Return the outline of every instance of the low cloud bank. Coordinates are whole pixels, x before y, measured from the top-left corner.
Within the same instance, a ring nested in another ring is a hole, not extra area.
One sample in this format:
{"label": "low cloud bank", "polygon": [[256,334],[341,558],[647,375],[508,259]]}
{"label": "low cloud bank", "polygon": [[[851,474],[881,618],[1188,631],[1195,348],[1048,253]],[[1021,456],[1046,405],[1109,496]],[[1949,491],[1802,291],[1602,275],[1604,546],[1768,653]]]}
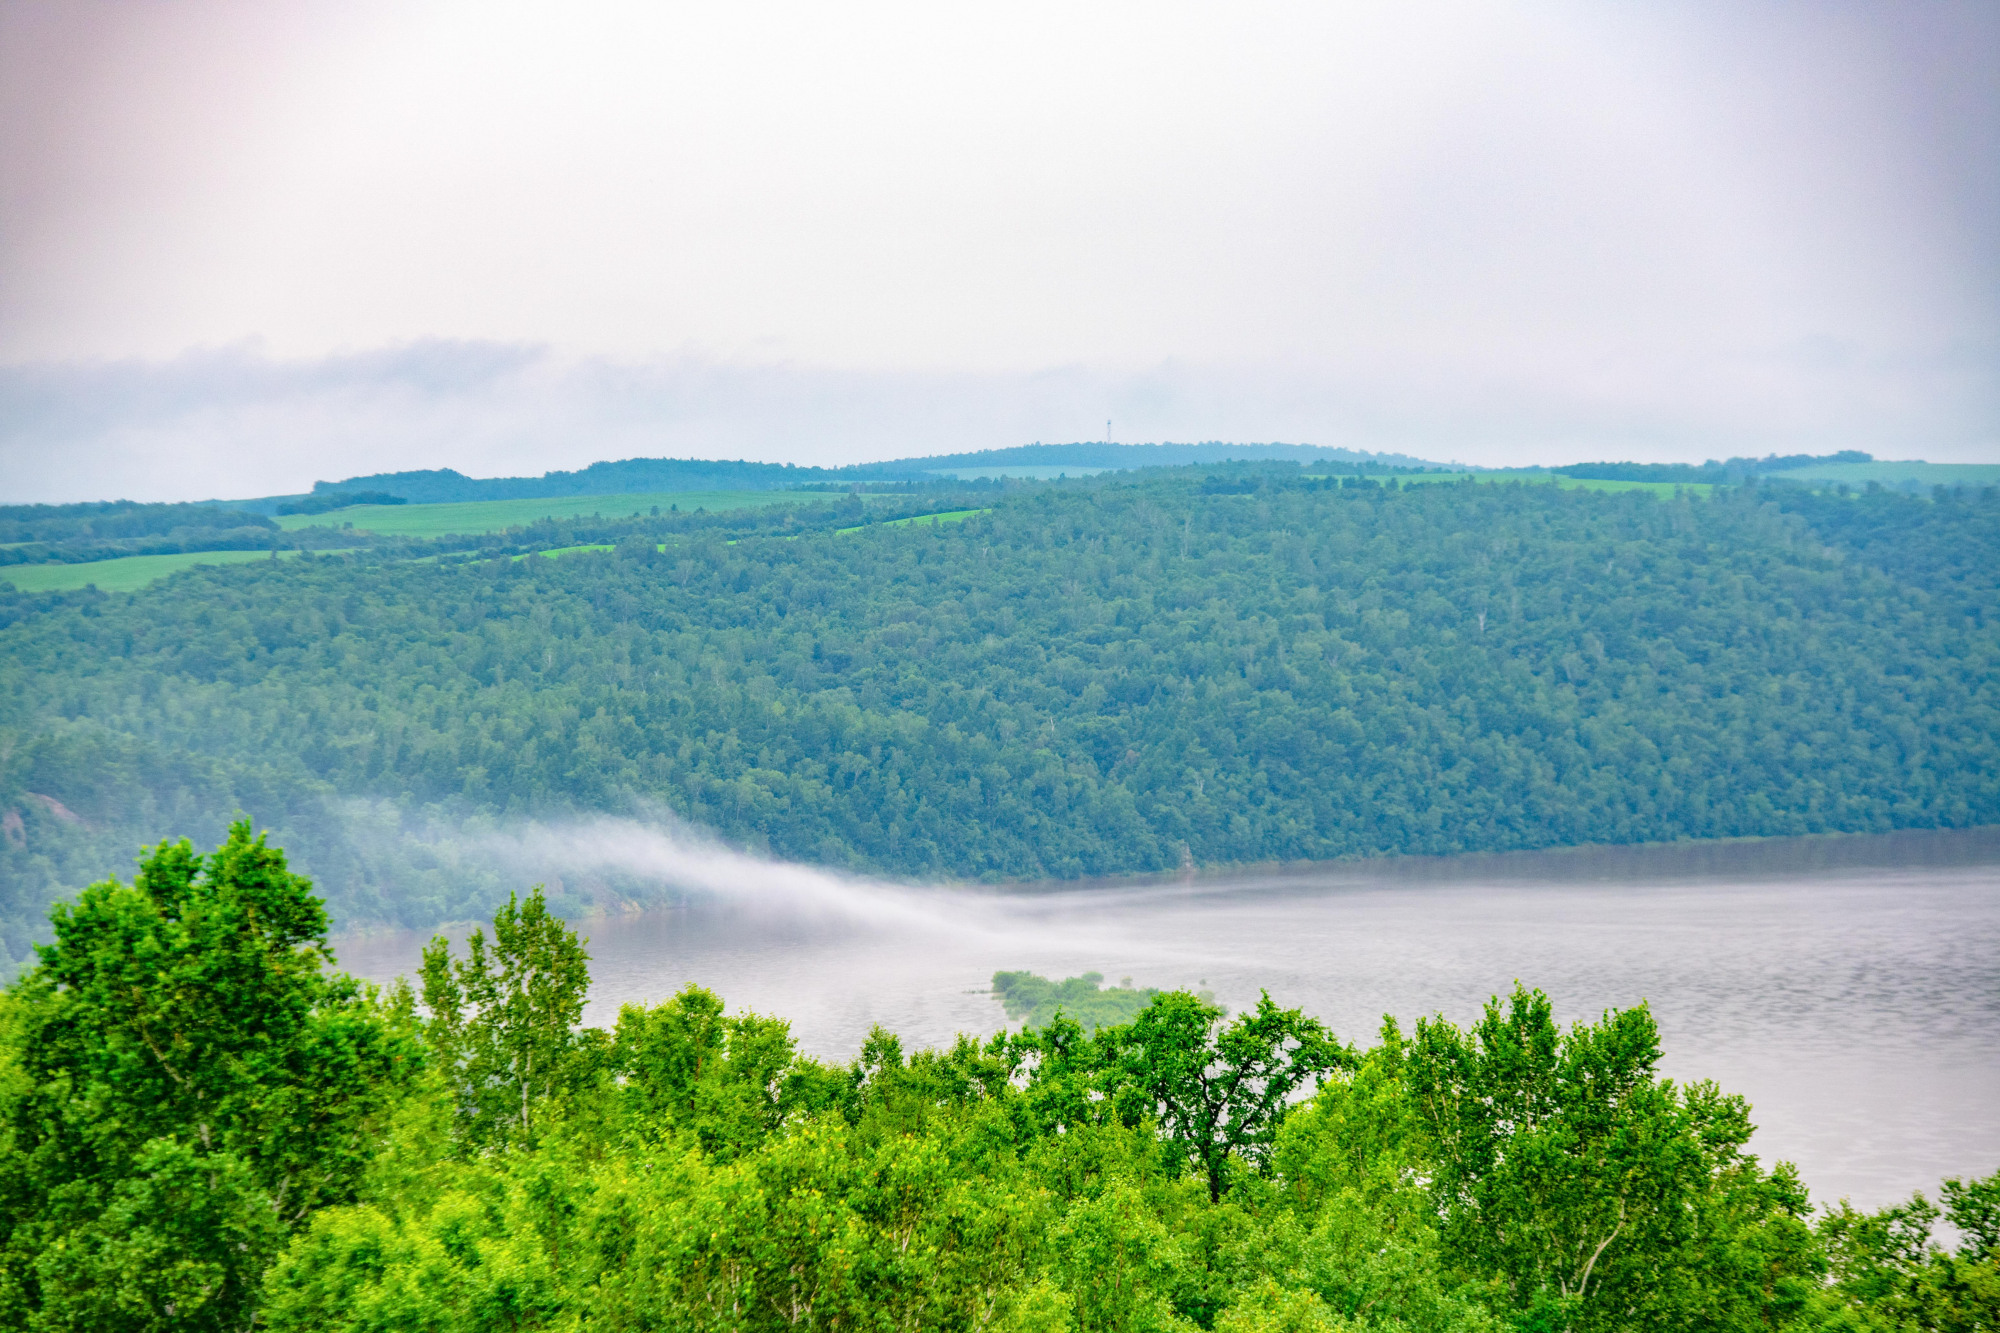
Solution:
{"label": "low cloud bank", "polygon": [[1286,440],[1491,465],[1617,458],[1660,461],[1861,447],[1879,456],[1989,462],[2000,448],[2000,359],[1990,347],[1944,346],[1927,355],[1870,358],[1805,348],[1792,355],[1724,356],[1661,381],[1653,372],[1608,373],[1585,387],[1552,371],[1497,379],[1448,365],[1202,365],[1175,361],[1124,371],[1075,365],[1012,373],[844,371],[803,365],[729,363],[693,355],[627,361],[561,355],[539,346],[483,342],[423,342],[319,359],[277,360],[248,345],[157,360],[0,365],[0,502],[236,498],[307,491],[314,481],[413,467],[452,467],[473,476],[532,474],[628,456],[725,458],[830,465],[1057,441],[1112,437],[1122,441]]}
{"label": "low cloud bank", "polygon": [[640,889],[643,901],[684,896],[708,897],[751,912],[827,922],[842,920],[864,925],[934,929],[989,929],[1001,923],[997,912],[978,910],[977,896],[969,892],[894,884],[802,864],[762,858],[729,847],[697,827],[666,817],[645,821],[606,816],[562,824],[530,824],[485,835],[478,843],[497,863],[523,877],[569,884],[580,882]]}

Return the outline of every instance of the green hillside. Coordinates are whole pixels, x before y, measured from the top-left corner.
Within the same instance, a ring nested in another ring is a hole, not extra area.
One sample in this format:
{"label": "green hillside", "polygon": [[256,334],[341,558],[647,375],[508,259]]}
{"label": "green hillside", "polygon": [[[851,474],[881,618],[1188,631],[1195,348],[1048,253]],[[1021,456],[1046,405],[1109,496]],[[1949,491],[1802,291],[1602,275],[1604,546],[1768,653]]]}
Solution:
{"label": "green hillside", "polygon": [[276,520],[288,532],[313,527],[352,527],[356,530],[390,536],[435,537],[456,534],[497,533],[549,519],[573,519],[583,517],[632,518],[650,514],[652,510],[724,512],[747,507],[825,499],[823,495],[803,492],[759,491],[700,491],[580,496],[426,504],[353,506],[321,513],[285,515]]}
{"label": "green hillside", "polygon": [[1939,486],[1986,486],[2000,484],[2000,464],[1940,464],[1917,461],[1869,461],[1865,462],[1821,463],[1770,474],[1775,477],[1803,481],[1844,483],[1858,487],[1873,482],[1884,485],[1914,484],[1924,487]]}
{"label": "green hillside", "polygon": [[1473,473],[1434,473],[1413,475],[1402,478],[1403,484],[1428,484],[1470,481],[1488,484],[1512,483],[1549,485],[1564,489],[1578,489],[1611,492],[1646,492],[1668,497],[1681,490],[1703,496],[1714,489],[1714,483],[1570,477],[1542,469],[1497,469]]}
{"label": "green hillside", "polygon": [[1017,490],[951,522],[865,524],[860,500],[544,527],[536,549],[616,548],[558,560],[376,552],[193,570],[140,594],[11,595],[0,635],[0,927],[15,958],[48,896],[124,866],[140,837],[214,836],[237,809],[281,831],[345,919],[419,923],[478,914],[497,886],[450,839],[487,821],[664,808],[770,854],[903,876],[982,879],[1086,876],[1236,862],[2000,823],[2000,496],[1819,495],[1796,487],[1668,491],[1317,478],[1286,468],[1200,470]]}
{"label": "green hillside", "polygon": [[[0,581],[9,582],[22,592],[35,593],[77,590],[93,586],[104,592],[127,592],[141,589],[173,573],[198,566],[241,564],[273,558],[269,550],[221,550],[119,557],[88,562],[0,566]],[[296,551],[279,552],[280,558],[298,555]]]}

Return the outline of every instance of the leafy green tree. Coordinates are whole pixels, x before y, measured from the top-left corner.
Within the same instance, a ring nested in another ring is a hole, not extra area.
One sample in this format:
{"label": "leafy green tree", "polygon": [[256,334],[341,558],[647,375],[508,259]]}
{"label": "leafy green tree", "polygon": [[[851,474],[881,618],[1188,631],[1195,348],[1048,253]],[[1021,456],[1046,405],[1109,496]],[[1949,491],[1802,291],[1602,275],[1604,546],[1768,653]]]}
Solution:
{"label": "leafy green tree", "polygon": [[1441,1262],[1435,1207],[1427,1186],[1431,1144],[1408,1080],[1409,1044],[1394,1021],[1384,1019],[1381,1043],[1331,1078],[1311,1100],[1286,1118],[1273,1153],[1273,1171],[1307,1231],[1288,1276],[1319,1296],[1327,1309],[1363,1324],[1379,1323],[1416,1333],[1464,1333],[1501,1327],[1480,1302],[1480,1283],[1451,1273]]}
{"label": "leafy green tree", "polygon": [[612,1048],[612,1064],[624,1078],[622,1096],[640,1115],[689,1130],[707,1155],[727,1160],[753,1148],[778,1129],[792,1100],[785,1096],[796,1050],[785,1021],[750,1014],[724,1015],[722,1001],[707,989],[690,984],[668,1001],[652,1008],[628,1004],[621,1009]]}
{"label": "leafy green tree", "polygon": [[[2000,1328],[2000,1172],[1979,1180],[1950,1179],[1943,1183],[1943,1209],[1918,1192],[1910,1201],[1866,1214],[1843,1201],[1821,1219],[1818,1228],[1830,1261],[1833,1281],[1813,1306],[1810,1328],[1856,1333],[1978,1333]],[[1959,1244],[1950,1252],[1933,1240],[1933,1232],[1941,1216],[1959,1233]]]}
{"label": "leafy green tree", "polygon": [[1353,1326],[1339,1319],[1316,1293],[1309,1290],[1287,1289],[1268,1277],[1221,1313],[1214,1325],[1218,1333],[1340,1333]]}
{"label": "leafy green tree", "polygon": [[39,1305],[21,1326],[50,1329],[168,1329],[240,1327],[254,1306],[259,1275],[278,1250],[287,1232],[269,1194],[240,1155],[205,1151],[171,1137],[150,1139],[109,1189],[56,1191],[61,1200],[45,1216],[55,1224],[44,1233],[46,1246],[34,1261],[34,1289]]}
{"label": "leafy green tree", "polygon": [[1204,1175],[1212,1202],[1221,1198],[1232,1156],[1254,1167],[1262,1167],[1295,1093],[1343,1064],[1349,1055],[1326,1028],[1297,1009],[1281,1009],[1264,992],[1255,1009],[1224,1025],[1222,1008],[1184,990],[1161,994],[1126,1027],[1102,1030],[1108,1092],[1122,1111],[1152,1117],[1182,1167]]}
{"label": "leafy green tree", "polygon": [[1162,1221],[1141,1190],[1126,1182],[1114,1182],[1096,1196],[1082,1198],[1070,1205],[1053,1229],[1053,1242],[1064,1287],[1075,1304],[1077,1327],[1084,1333],[1111,1333],[1115,1331],[1186,1330],[1192,1326],[1175,1312],[1172,1296],[1187,1281],[1188,1257],[1185,1243]]}
{"label": "leafy green tree", "polygon": [[1941,1191],[1946,1217],[1962,1238],[1958,1252],[1962,1257],[2000,1259],[2000,1171],[1985,1178],[1968,1181],[1958,1178],[1944,1180]]}
{"label": "leafy green tree", "polygon": [[372,1001],[352,979],[330,971],[325,912],[307,880],[289,871],[283,854],[238,822],[214,854],[201,858],[186,841],[160,844],[145,857],[133,885],[100,882],[51,914],[55,941],[7,998],[11,1070],[4,1101],[5,1151],[0,1153],[0,1323],[36,1329],[217,1329],[244,1327],[254,1315],[260,1273],[278,1245],[316,1209],[349,1198],[377,1146],[384,1118],[421,1063],[409,1024]]}
{"label": "leafy green tree", "polygon": [[428,1195],[389,1207],[374,1203],[322,1210],[270,1270],[263,1319],[271,1328],[309,1333],[383,1333],[412,1329],[449,1333],[548,1328],[572,1308],[521,1183],[478,1163],[456,1163],[456,1176],[437,1183]]}
{"label": "leafy green tree", "polygon": [[1347,1191],[1369,1202],[1408,1195],[1426,1173],[1431,1145],[1408,1079],[1409,1044],[1394,1019],[1384,1019],[1379,1045],[1349,1062],[1323,1082],[1313,1098],[1287,1118],[1274,1145],[1273,1167],[1295,1203],[1306,1213],[1318,1212],[1330,1197]]}
{"label": "leafy green tree", "polygon": [[272,1272],[269,1321],[274,1328],[336,1333],[414,1328],[461,1330],[560,1328],[770,1330],[796,1327],[1061,1330],[1069,1298],[1046,1278],[1050,1216],[1039,1190],[963,1170],[948,1135],[870,1137],[831,1117],[794,1125],[729,1163],[678,1150],[569,1153],[562,1145],[453,1163],[451,1176],[423,1197],[326,1210]]}
{"label": "leafy green tree", "polygon": [[472,931],[464,960],[453,960],[448,940],[437,936],[424,948],[420,972],[422,1001],[430,1016],[423,1032],[438,1061],[453,1079],[460,1132],[468,1144],[534,1144],[538,1110],[582,1092],[602,1076],[606,1051],[603,1033],[577,1029],[589,984],[588,955],[575,932],[548,911],[540,885],[521,904],[513,894],[495,916],[490,949],[482,928]]}
{"label": "leafy green tree", "polygon": [[1525,1327],[1573,1329],[1757,1328],[1797,1312],[1815,1275],[1804,1224],[1806,1196],[1786,1166],[1767,1176],[1744,1150],[1751,1131],[1746,1104],[1703,1083],[1683,1089],[1657,1077],[1658,1031],[1644,1006],[1560,1031],[1546,995],[1517,986],[1506,1006],[1494,998],[1475,1027],[1463,1032],[1441,1018],[1418,1022],[1407,1075],[1432,1146],[1429,1162],[1446,1261],[1471,1275],[1496,1278]]}

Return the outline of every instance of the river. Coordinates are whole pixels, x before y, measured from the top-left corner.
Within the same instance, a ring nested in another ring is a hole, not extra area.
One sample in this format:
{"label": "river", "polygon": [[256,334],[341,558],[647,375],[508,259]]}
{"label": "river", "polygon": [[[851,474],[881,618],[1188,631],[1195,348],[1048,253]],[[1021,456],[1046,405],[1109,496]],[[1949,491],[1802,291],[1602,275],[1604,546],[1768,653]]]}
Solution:
{"label": "river", "polygon": [[[910,888],[866,883],[714,853],[705,870],[677,875],[700,891],[687,907],[586,921],[594,980],[586,1022],[609,1025],[624,1002],[655,1002],[695,980],[739,1007],[788,1017],[803,1050],[844,1060],[875,1022],[902,1034],[906,1048],[1005,1025],[987,985],[995,969],[1030,969],[1055,978],[1092,970],[1144,986],[1206,988],[1234,1010],[1254,1003],[1260,990],[1327,1020],[1342,1038],[1370,1044],[1385,1012],[1405,1023],[1436,1012],[1463,1024],[1517,979],[1548,993],[1565,1022],[1647,1002],[1661,1027],[1668,1076],[1711,1079],[1752,1102],[1760,1155],[1795,1162],[1818,1203],[1845,1196],[1872,1208],[1946,1177],[2000,1169],[2000,829],[1339,863],[1152,881],[987,889]],[[343,967],[378,980],[412,971],[420,937],[393,935],[336,942]],[[615,840],[589,836],[591,855]]]}

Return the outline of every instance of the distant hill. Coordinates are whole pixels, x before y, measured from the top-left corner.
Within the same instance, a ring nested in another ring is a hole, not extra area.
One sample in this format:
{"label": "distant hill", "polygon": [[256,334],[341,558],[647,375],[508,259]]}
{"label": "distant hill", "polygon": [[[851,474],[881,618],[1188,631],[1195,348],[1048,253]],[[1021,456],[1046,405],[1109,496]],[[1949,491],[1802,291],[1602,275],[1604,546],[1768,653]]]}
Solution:
{"label": "distant hill", "polygon": [[[927,482],[955,472],[994,472],[1012,467],[1041,468],[1068,466],[1097,470],[1271,459],[1349,464],[1387,469],[1427,468],[1437,465],[1414,458],[1308,445],[1273,443],[1124,444],[1085,442],[1045,444],[827,468],[745,461],[645,458],[600,462],[575,471],[550,471],[539,477],[472,478],[449,468],[382,473],[314,483],[312,495],[361,492],[389,494],[415,504],[684,491],[764,490],[859,482]],[[243,503],[262,509],[297,504],[302,497],[284,496]]]}
{"label": "distant hill", "polygon": [[928,473],[887,464],[835,469],[744,461],[655,458],[638,458],[597,463],[575,471],[550,471],[539,477],[472,478],[450,469],[383,473],[315,483],[313,493],[369,491],[390,493],[417,504],[683,491],[786,489],[804,484],[861,480],[929,480]]}
{"label": "distant hill", "polygon": [[60,505],[33,504],[0,506],[0,566],[58,563],[86,563],[134,555],[262,548],[268,545],[277,527],[268,516],[242,507],[205,503],[144,503],[124,500]]}
{"label": "distant hill", "polygon": [[[424,926],[485,915],[520,877],[493,864],[486,832],[519,821],[668,812],[756,853],[915,881],[1093,877],[1222,864],[2000,823],[2000,492],[1967,486],[1921,499],[1881,489],[1616,484],[1411,484],[1283,464],[1128,472],[1079,487],[996,488],[953,524],[869,522],[960,507],[962,495],[831,496],[718,510],[565,502],[610,513],[549,519],[530,540],[419,550],[413,540],[329,558],[259,559],[176,574],[142,592],[0,593],[0,973],[21,962],[48,900],[128,867],[139,842],[185,834],[212,845],[239,809],[275,831],[346,921]],[[609,910],[660,889],[563,873],[564,911]]]}
{"label": "distant hill", "polygon": [[1381,454],[1315,445],[1276,443],[1234,444],[1225,442],[1134,444],[1091,442],[1036,444],[958,454],[921,457],[880,465],[916,469],[929,473],[993,470],[1013,466],[1040,468],[1068,466],[1095,469],[1126,469],[1279,459],[1309,464],[1317,462],[1340,463],[1391,470],[1428,469],[1440,464],[1400,454]]}
{"label": "distant hill", "polygon": [[1823,483],[1844,483],[1857,488],[1871,484],[1912,493],[1925,493],[1935,486],[1980,486],[2000,483],[2000,464],[1937,464],[1916,460],[1875,460],[1865,452],[1851,450],[1825,455],[1771,455],[1761,458],[1739,457],[1700,464],[1647,464],[1624,462],[1583,463],[1549,469],[1558,474],[1580,479],[1728,484],[1739,484],[1754,478]]}
{"label": "distant hill", "polygon": [[1763,458],[1734,457],[1724,461],[1710,460],[1700,465],[1621,462],[1589,462],[1550,468],[1557,474],[1579,479],[1718,484],[1740,484],[1754,477],[1780,474],[1793,470],[1828,464],[1848,465],[1870,463],[1871,454],[1850,450],[1828,455],[1767,456]]}
{"label": "distant hill", "polygon": [[1775,471],[1769,475],[1797,481],[1843,483],[1859,488],[1872,483],[1891,489],[1920,493],[1928,492],[1932,486],[1982,486],[2000,484],[2000,464],[1940,464],[1921,461],[1870,460],[1865,457],[1859,460],[1830,459]]}

